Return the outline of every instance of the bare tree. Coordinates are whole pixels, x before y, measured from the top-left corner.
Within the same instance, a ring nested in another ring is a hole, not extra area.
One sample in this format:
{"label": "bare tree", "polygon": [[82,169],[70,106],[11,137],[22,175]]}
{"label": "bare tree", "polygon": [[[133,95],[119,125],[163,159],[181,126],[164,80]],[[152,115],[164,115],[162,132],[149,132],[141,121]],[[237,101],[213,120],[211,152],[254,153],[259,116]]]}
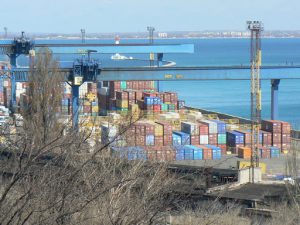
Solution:
{"label": "bare tree", "polygon": [[6,141],[0,148],[1,157],[0,168],[2,179],[0,186],[0,224],[129,224],[152,224],[163,216],[173,199],[167,197],[176,181],[167,171],[167,164],[156,164],[139,160],[129,161],[124,158],[113,157],[110,153],[109,146],[117,139],[127,132],[134,121],[129,118],[119,125],[120,129],[113,139],[106,143],[96,142],[92,152],[88,141],[92,137],[91,132],[83,132],[75,133],[71,130],[65,132],[70,123],[58,123],[58,118],[56,114],[60,101],[62,84],[64,76],[58,72],[57,62],[53,61],[52,56],[49,50],[45,49],[40,52],[35,68],[30,75],[30,89],[28,95],[28,107],[23,109],[24,125],[13,135],[8,134],[3,130],[1,135],[6,135]]}

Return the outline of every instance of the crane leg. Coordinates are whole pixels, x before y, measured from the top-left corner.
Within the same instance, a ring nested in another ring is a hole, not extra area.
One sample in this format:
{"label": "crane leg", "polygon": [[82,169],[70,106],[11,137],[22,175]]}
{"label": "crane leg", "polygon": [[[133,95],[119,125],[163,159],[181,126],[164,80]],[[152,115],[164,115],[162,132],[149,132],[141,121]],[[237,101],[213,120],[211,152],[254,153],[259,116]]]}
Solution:
{"label": "crane leg", "polygon": [[273,120],[277,120],[279,115],[278,104],[278,94],[280,79],[272,79],[271,82],[271,119]]}
{"label": "crane leg", "polygon": [[81,86],[76,85],[72,85],[72,121],[73,129],[76,131],[78,131],[78,127],[79,113],[79,87]]}

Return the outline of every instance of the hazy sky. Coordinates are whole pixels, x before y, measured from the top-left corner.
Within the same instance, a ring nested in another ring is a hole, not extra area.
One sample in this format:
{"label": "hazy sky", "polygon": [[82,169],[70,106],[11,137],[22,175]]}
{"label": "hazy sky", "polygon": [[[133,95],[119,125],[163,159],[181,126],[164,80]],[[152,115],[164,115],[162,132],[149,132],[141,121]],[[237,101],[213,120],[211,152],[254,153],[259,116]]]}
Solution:
{"label": "hazy sky", "polygon": [[[24,30],[28,32],[59,32],[70,33],[79,32],[80,28],[85,28],[87,32],[130,32],[145,31],[147,26],[151,25],[155,27],[157,31],[190,31],[213,30],[246,30],[245,20],[259,20],[263,21],[266,30],[300,30],[300,0],[80,0],[0,0],[1,11],[0,16],[1,25],[8,27],[9,31],[19,31]],[[4,31],[0,26],[0,32]]]}

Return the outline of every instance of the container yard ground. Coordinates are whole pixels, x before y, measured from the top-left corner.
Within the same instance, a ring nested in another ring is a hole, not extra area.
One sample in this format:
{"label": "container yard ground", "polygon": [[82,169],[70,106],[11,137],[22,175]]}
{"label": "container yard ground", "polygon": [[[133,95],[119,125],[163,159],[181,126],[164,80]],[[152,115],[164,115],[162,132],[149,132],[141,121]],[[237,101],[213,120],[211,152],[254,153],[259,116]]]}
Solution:
{"label": "container yard ground", "polygon": [[[249,160],[241,159],[236,156],[238,155],[226,155],[221,157],[223,158],[219,160],[189,160],[175,161],[170,164],[175,165],[187,166],[206,167],[212,167],[218,169],[237,169],[238,163],[238,161],[243,161],[243,162],[247,161],[250,162]],[[287,160],[287,155],[282,155],[278,158],[266,159],[261,159],[260,162],[266,164],[266,174],[264,178],[268,178],[266,175],[271,175],[286,174]],[[300,159],[298,156],[297,161],[300,165]]]}

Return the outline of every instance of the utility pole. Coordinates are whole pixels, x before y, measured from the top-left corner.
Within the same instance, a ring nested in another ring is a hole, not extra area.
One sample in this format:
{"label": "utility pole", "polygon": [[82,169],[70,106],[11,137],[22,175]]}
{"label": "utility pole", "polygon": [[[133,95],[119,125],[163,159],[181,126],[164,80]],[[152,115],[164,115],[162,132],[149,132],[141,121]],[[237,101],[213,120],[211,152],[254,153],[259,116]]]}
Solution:
{"label": "utility pole", "polygon": [[[154,34],[155,28],[151,26],[148,26],[147,29],[149,33],[149,44],[152,45],[153,45],[154,41]],[[150,66],[151,68],[154,64],[154,53],[150,53],[150,62],[149,60],[150,64]]]}
{"label": "utility pole", "polygon": [[85,29],[82,29],[80,30],[81,32],[82,43],[85,43],[86,33],[85,34]]}
{"label": "utility pole", "polygon": [[4,37],[6,40],[7,36],[8,28],[6,27],[4,27]]}
{"label": "utility pole", "polygon": [[247,27],[251,34],[250,60],[251,64],[251,157],[252,179],[252,183],[254,183],[255,167],[259,167],[259,135],[261,124],[261,111],[262,107],[261,102],[261,82],[260,78],[261,56],[261,33],[263,30],[263,26],[262,22],[258,21],[247,21]]}

